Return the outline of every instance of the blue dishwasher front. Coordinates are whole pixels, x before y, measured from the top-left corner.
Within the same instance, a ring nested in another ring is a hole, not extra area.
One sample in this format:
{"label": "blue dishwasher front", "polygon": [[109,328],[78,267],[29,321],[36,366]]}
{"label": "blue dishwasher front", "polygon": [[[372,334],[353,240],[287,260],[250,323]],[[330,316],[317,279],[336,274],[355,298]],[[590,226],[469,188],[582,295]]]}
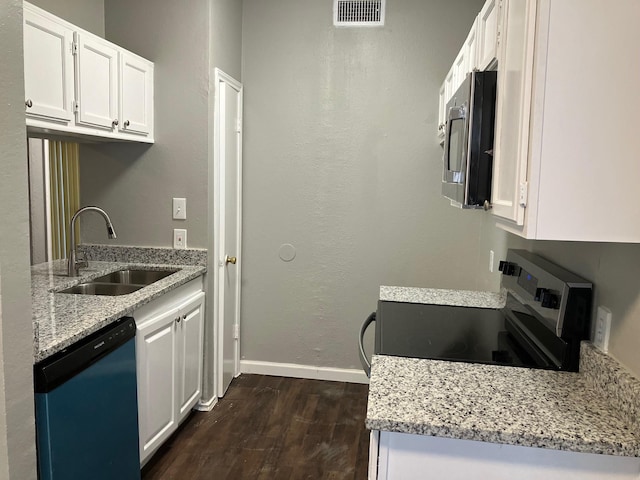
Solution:
{"label": "blue dishwasher front", "polygon": [[44,480],[81,479],[104,480],[118,480],[140,479],[140,463],[139,458],[135,342],[135,323],[132,317],[124,317],[59,353],[37,364],[34,369],[38,460],[39,479]]}

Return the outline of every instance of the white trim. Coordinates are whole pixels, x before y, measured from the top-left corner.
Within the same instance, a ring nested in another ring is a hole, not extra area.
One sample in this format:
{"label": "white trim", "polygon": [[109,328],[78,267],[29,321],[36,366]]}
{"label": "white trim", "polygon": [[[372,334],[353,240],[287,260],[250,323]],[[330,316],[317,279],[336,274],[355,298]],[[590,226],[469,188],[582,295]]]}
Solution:
{"label": "white trim", "polygon": [[378,470],[379,448],[379,436],[380,432],[377,430],[371,430],[370,435],[369,455],[368,468],[368,480],[378,480]]}
{"label": "white trim", "polygon": [[[216,371],[217,380],[215,387],[218,396],[222,394],[223,366],[224,326],[222,322],[224,307],[223,284],[220,280],[220,268],[225,266],[224,256],[227,250],[225,244],[223,215],[225,211],[225,177],[224,166],[221,162],[221,152],[224,148],[220,130],[221,122],[221,112],[225,107],[226,97],[221,96],[220,87],[221,82],[227,84],[238,92],[238,117],[239,129],[237,151],[237,199],[236,244],[233,249],[238,259],[236,266],[237,271],[236,282],[237,301],[236,308],[237,328],[239,332],[240,323],[242,243],[242,126],[243,88],[242,84],[218,68],[214,68],[214,169],[214,185],[213,214],[214,236],[213,255],[215,266],[213,273],[214,297],[212,304],[216,306],[213,310],[214,331],[217,335],[217,352],[215,356],[218,364]],[[234,361],[236,377],[240,372],[240,338],[235,341]]]}
{"label": "white trim", "polygon": [[193,408],[193,410],[204,412],[206,412],[211,411],[218,401],[218,398],[215,396],[210,399],[205,401],[201,399]]}
{"label": "white trim", "polygon": [[346,369],[305,365],[284,363],[244,360],[240,360],[240,369],[242,373],[267,375],[287,377],[335,381],[353,383],[368,384],[369,380],[363,370],[359,369]]}

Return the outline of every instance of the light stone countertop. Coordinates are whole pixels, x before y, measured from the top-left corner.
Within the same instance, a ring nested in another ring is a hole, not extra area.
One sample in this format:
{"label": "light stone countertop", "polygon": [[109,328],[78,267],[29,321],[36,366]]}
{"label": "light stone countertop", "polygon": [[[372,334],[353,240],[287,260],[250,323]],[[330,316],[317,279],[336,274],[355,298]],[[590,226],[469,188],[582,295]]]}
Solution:
{"label": "light stone countertop", "polygon": [[[636,415],[640,408],[640,382],[611,357],[600,352],[588,342],[583,342],[581,349],[581,373],[575,373],[492,365],[373,355],[366,422],[367,429],[434,436],[589,453],[640,457],[640,423]],[[496,308],[504,294],[428,289],[409,289],[401,287],[380,287],[380,300],[386,300]]]}
{"label": "light stone countertop", "polygon": [[454,290],[427,288],[405,287],[381,286],[379,299],[385,301],[443,305],[498,309],[504,307],[506,300],[506,291],[496,292],[492,292],[461,290]]}
{"label": "light stone countertop", "polygon": [[[32,306],[34,329],[34,362],[40,361],[72,344],[123,316],[130,315],[134,310],[169,291],[205,273],[206,269],[203,265],[176,265],[122,262],[89,261],[89,267],[81,270],[81,276],[73,278],[68,277],[66,271],[66,261],[60,260],[32,266],[31,270],[32,286]],[[178,269],[179,271],[137,291],[130,294],[115,296],[81,295],[54,293],[55,292],[114,271],[129,268],[137,268],[155,270],[169,270]]]}

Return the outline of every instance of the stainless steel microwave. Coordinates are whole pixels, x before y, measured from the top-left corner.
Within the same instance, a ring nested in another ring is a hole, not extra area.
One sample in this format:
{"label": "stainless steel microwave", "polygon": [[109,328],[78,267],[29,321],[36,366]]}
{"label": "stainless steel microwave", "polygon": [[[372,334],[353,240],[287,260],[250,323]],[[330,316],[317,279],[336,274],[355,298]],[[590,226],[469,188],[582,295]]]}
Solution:
{"label": "stainless steel microwave", "polygon": [[496,96],[496,71],[481,72],[475,71],[470,72],[447,104],[447,111],[443,163],[444,164],[442,190],[443,195],[451,200],[454,205],[464,208],[487,208],[491,200],[491,185]]}

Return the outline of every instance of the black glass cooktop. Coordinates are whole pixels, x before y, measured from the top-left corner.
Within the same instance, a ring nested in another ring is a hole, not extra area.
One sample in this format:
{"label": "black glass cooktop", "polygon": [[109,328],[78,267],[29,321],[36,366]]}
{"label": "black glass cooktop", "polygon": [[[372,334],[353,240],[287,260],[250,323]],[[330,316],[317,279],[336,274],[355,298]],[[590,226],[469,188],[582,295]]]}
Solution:
{"label": "black glass cooktop", "polygon": [[518,344],[514,336],[508,332],[507,321],[501,310],[478,308],[380,301],[378,305],[376,324],[375,353],[384,355],[447,360],[543,368],[547,367],[533,360]]}

